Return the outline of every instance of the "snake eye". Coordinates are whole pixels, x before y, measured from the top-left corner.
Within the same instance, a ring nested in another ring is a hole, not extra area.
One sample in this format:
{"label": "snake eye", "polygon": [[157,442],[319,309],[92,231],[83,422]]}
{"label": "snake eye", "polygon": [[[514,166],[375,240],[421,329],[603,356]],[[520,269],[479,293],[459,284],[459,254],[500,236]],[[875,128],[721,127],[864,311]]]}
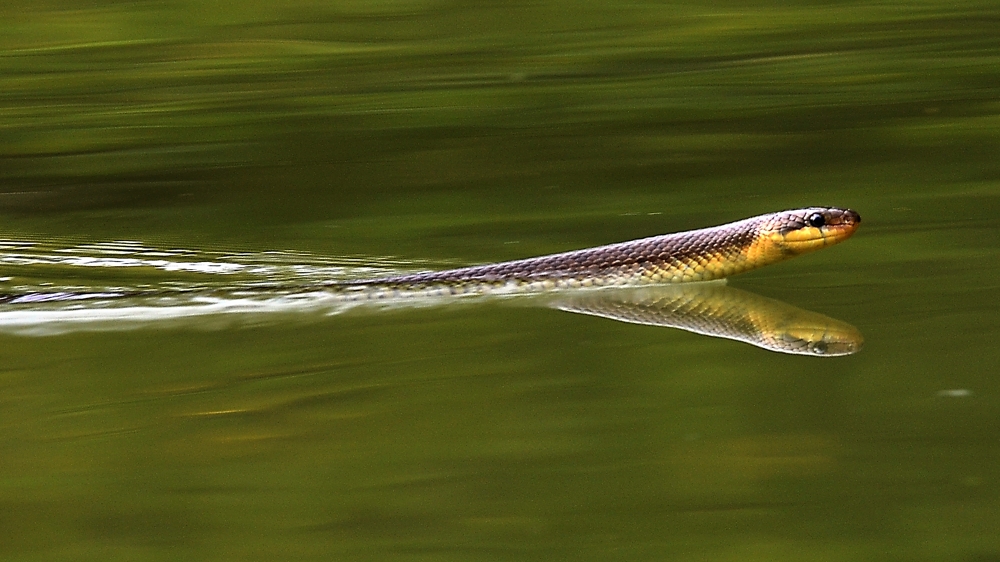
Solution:
{"label": "snake eye", "polygon": [[806,222],[808,226],[817,228],[821,227],[825,225],[825,218],[822,214],[818,213],[813,213],[808,217]]}

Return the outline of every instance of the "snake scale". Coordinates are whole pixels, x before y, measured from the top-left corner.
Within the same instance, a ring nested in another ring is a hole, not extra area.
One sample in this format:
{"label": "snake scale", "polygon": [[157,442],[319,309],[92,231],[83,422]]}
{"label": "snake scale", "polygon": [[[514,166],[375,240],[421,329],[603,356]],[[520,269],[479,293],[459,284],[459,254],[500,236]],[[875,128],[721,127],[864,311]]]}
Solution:
{"label": "snake scale", "polygon": [[719,226],[646,238],[614,244],[524,259],[446,270],[392,276],[367,280],[335,283],[331,286],[360,299],[397,297],[412,294],[432,295],[535,292],[555,289],[589,287],[620,287],[716,280],[780,261],[843,241],[852,235],[860,224],[860,215],[853,210],[828,207],[811,207],[762,215]]}

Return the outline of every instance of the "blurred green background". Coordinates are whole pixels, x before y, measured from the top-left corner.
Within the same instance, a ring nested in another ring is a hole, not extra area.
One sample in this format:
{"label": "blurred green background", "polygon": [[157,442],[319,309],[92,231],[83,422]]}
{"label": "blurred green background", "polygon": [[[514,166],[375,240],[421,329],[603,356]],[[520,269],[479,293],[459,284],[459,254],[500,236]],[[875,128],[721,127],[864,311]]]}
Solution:
{"label": "blurred green background", "polygon": [[[58,246],[124,240],[210,252],[296,251],[315,256],[398,256],[436,267],[510,259],[717,224],[783,208],[831,204],[859,209],[865,222],[855,239],[834,249],[736,279],[734,284],[851,322],[864,331],[868,345],[859,356],[828,360],[779,356],[733,342],[495,303],[237,325],[180,326],[52,335],[0,334],[0,558],[7,560],[1000,560],[998,335],[1000,142],[1000,7],[989,1],[833,2],[466,2],[462,1],[106,2],[13,0],[0,4],[0,237]],[[0,287],[72,287],[94,276],[156,286],[164,271],[35,267],[4,249]]]}
{"label": "blurred green background", "polygon": [[[335,219],[362,232],[372,251],[429,257],[425,243],[411,247],[406,240],[465,227],[480,237],[479,218],[487,215],[500,228],[535,233],[557,213],[578,230],[609,210],[712,211],[690,222],[699,226],[784,206],[851,204],[864,193],[903,199],[936,183],[964,184],[968,190],[995,179],[998,65],[996,8],[990,3],[662,3],[548,2],[544,3],[366,2],[278,2],[5,3],[0,41],[4,208],[12,228],[125,237],[195,236],[258,244],[281,243],[358,253],[355,230],[331,234],[321,224]],[[392,229],[351,224],[371,215],[398,217]],[[592,241],[622,236],[617,226]],[[493,258],[480,249],[468,248],[479,259]],[[54,226],[50,213],[69,217]]]}

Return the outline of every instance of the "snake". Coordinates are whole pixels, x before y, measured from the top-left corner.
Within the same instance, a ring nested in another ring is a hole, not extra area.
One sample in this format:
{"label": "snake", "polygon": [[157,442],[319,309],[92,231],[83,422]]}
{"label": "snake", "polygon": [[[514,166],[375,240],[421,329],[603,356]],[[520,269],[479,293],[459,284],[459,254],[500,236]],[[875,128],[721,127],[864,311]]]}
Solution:
{"label": "snake", "polygon": [[430,271],[332,283],[338,290],[357,299],[393,298],[415,294],[432,296],[492,293],[517,293],[595,287],[628,287],[718,280],[807,253],[844,241],[855,233],[861,222],[860,216],[855,210],[832,207],[806,207],[761,215],[718,226],[645,238],[595,247],[523,259],[437,271]]}
{"label": "snake", "polygon": [[[0,295],[0,331],[49,334],[93,325],[126,329],[158,319],[196,318],[208,314],[255,313],[271,307],[305,309],[328,306],[339,311],[337,302],[379,302],[393,307],[404,302],[391,297],[525,293],[535,293],[540,304],[561,310],[614,319],[622,322],[677,328],[701,334],[736,340],[781,353],[821,356],[849,355],[860,350],[864,339],[853,325],[716,283],[696,283],[718,280],[841,242],[851,236],[860,224],[860,216],[854,210],[825,207],[811,207],[762,215],[719,226],[531,258],[445,270],[401,274],[365,280],[340,280],[300,288],[256,286],[238,288],[213,295],[212,291],[128,290],[86,292],[60,291]],[[617,291],[567,290],[588,288],[621,288]]]}

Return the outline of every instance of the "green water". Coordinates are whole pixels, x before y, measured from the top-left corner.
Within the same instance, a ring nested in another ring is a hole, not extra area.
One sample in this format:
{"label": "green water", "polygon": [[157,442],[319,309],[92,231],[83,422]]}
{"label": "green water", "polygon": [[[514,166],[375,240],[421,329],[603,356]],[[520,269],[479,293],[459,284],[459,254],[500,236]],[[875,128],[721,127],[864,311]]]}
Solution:
{"label": "green water", "polygon": [[[1000,272],[1000,8],[987,1],[741,3],[563,2],[496,4],[423,0],[316,2],[50,2],[0,5],[0,292],[85,287],[217,287],[260,277],[299,280],[352,272],[424,269],[518,258],[716,224],[786,208],[832,204],[859,210],[865,222],[852,241],[734,279],[731,285],[851,323],[865,335],[866,347],[854,356],[822,359],[781,355],[732,341],[495,301],[327,314],[314,312],[56,327],[0,328],[0,560],[1000,560],[1000,384],[997,380]],[[238,265],[230,274],[175,263]]]}

